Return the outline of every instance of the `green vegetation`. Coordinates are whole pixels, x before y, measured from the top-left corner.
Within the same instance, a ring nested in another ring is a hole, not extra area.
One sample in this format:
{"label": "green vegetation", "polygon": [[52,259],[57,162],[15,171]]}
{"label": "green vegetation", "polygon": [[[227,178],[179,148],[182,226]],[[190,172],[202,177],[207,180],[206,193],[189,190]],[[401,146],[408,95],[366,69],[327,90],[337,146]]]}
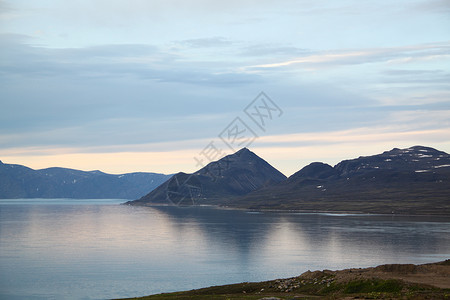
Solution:
{"label": "green vegetation", "polygon": [[362,293],[379,293],[383,292],[392,293],[398,293],[402,290],[403,286],[401,282],[397,280],[360,280],[358,281],[353,281],[348,283],[344,288],[343,292],[347,294]]}
{"label": "green vegetation", "polygon": [[332,276],[322,273],[308,279],[303,279],[300,277],[263,282],[251,283],[244,283],[212,287],[189,291],[154,295],[133,299],[150,300],[197,299],[201,300],[213,299],[221,300],[250,299],[262,299],[266,297],[276,297],[282,299],[343,299],[347,297],[362,299],[449,299],[450,289],[440,289],[424,285],[406,283],[400,280],[389,279],[385,280],[379,279],[354,280],[347,282],[335,282]]}

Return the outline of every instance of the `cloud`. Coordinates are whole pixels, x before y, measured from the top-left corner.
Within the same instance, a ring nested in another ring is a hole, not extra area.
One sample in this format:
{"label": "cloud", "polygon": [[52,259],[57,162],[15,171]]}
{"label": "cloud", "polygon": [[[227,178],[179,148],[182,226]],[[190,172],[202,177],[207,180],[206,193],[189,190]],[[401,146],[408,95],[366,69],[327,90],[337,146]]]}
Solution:
{"label": "cloud", "polygon": [[261,64],[245,67],[244,70],[260,70],[272,68],[294,67],[317,68],[328,68],[337,66],[352,65],[380,62],[385,63],[399,63],[410,62],[416,60],[439,59],[446,59],[450,58],[450,43],[444,43],[427,44],[384,48],[377,48],[356,50],[319,52],[311,55],[307,55],[279,62]]}
{"label": "cloud", "polygon": [[[224,2],[201,0],[188,1],[174,0],[83,1],[54,3],[51,10],[43,7],[42,2],[12,2],[7,13],[15,13],[12,8],[22,15],[1,30],[31,34],[40,31],[42,36],[0,35],[0,99],[2,111],[0,118],[0,154],[31,156],[53,157],[66,161],[83,159],[72,155],[79,153],[92,163],[101,156],[88,155],[107,153],[129,159],[135,153],[147,153],[139,157],[150,160],[151,153],[173,150],[190,152],[203,147],[237,116],[244,118],[243,108],[263,89],[286,113],[265,132],[257,132],[262,138],[254,144],[259,149],[278,149],[282,153],[308,150],[311,157],[320,152],[331,158],[333,151],[356,151],[368,145],[393,145],[396,138],[405,143],[422,140],[428,142],[427,135],[437,137],[432,131],[447,128],[450,102],[448,63],[450,43],[441,41],[444,22],[434,13],[407,15],[418,1],[395,4],[388,2],[366,3],[360,2],[290,1],[281,5],[269,0],[235,0]],[[416,131],[410,140],[400,133]],[[310,133],[294,139],[287,134]],[[360,132],[347,133],[356,127]],[[157,156],[168,161],[170,156]],[[343,139],[340,144],[333,136]],[[272,140],[263,137],[269,133]]]}
{"label": "cloud", "polygon": [[216,47],[220,47],[229,46],[233,44],[233,42],[223,37],[211,37],[207,38],[189,39],[174,42],[174,44],[178,44],[189,47],[194,48],[203,48]]}
{"label": "cloud", "polygon": [[[164,141],[168,139],[196,139],[207,136],[216,136],[245,106],[262,89],[280,101],[279,105],[288,110],[283,121],[273,127],[275,132],[289,132],[301,130],[316,132],[332,127],[338,129],[374,125],[383,122],[386,110],[375,109],[381,104],[371,94],[353,90],[358,85],[351,82],[352,89],[345,90],[336,85],[330,85],[322,80],[310,83],[290,79],[288,75],[272,72],[270,76],[239,71],[239,66],[249,60],[236,50],[235,56],[219,57],[213,62],[199,61],[197,57],[186,56],[184,52],[168,51],[160,46],[140,44],[104,45],[92,47],[59,49],[31,46],[33,39],[15,35],[3,35],[0,66],[0,94],[4,113],[0,118],[0,144],[4,147],[34,145],[94,145],[131,144]],[[385,62],[400,52],[409,52],[416,56],[448,52],[447,44],[431,44],[396,48],[389,48],[308,54],[303,57],[311,65],[361,64],[368,60]],[[449,75],[445,72],[408,72],[404,69],[393,69],[382,77],[381,83],[415,83],[434,74],[432,79],[447,80]],[[420,93],[392,98],[392,102],[386,101],[382,104],[397,105],[396,110],[409,110],[408,105],[432,103],[431,96],[413,101],[410,97],[426,96]],[[306,50],[279,46],[279,53],[287,54]],[[443,108],[448,101],[448,95],[442,94],[432,102],[440,102]],[[256,60],[267,59],[261,51],[254,56]],[[267,44],[263,52],[277,47]],[[284,67],[293,67],[300,62],[289,63]],[[268,66],[260,69],[275,69],[283,67]],[[205,120],[200,115],[210,117],[205,127]],[[257,51],[257,44],[253,44],[252,51]]]}
{"label": "cloud", "polygon": [[0,0],[0,20],[8,20],[14,18],[15,14],[14,11],[15,11],[12,7],[8,2],[4,0]]}
{"label": "cloud", "polygon": [[269,57],[278,56],[292,56],[307,55],[311,55],[313,51],[309,49],[305,49],[292,46],[283,46],[271,44],[264,43],[262,44],[253,44],[243,47],[240,51],[243,56],[255,57],[262,56],[271,56]]}
{"label": "cloud", "polygon": [[450,133],[450,128],[446,128],[426,130],[412,130],[399,132],[392,127],[385,127],[383,128],[357,128],[349,130],[314,133],[291,134],[287,135],[269,136],[263,137],[258,140],[259,144],[285,146],[292,145],[328,145],[335,144],[358,143],[364,144],[373,141],[381,142],[392,141],[407,139],[412,139],[423,140],[425,137],[434,142],[438,142],[441,136]]}
{"label": "cloud", "polygon": [[397,76],[422,75],[434,75],[439,74],[437,75],[444,73],[444,71],[439,69],[435,70],[428,70],[410,69],[390,69],[392,70],[388,70],[384,71],[384,74],[393,76]]}
{"label": "cloud", "polygon": [[4,0],[0,0],[0,14],[2,14],[6,12],[11,10],[11,8],[9,4]]}
{"label": "cloud", "polygon": [[447,0],[423,0],[425,1],[420,1],[413,6],[412,8],[417,12],[423,13],[425,11],[429,12],[442,14],[447,15],[450,13],[450,2]]}
{"label": "cloud", "polygon": [[427,84],[427,85],[432,84],[436,85],[441,84],[447,86],[450,81],[450,73],[440,69],[428,70],[419,70],[391,69],[383,72],[386,76],[382,80],[382,82],[391,83],[412,83],[420,85]]}
{"label": "cloud", "polygon": [[[6,76],[18,75],[23,76],[74,76],[91,78],[96,77],[119,77],[133,76],[146,80],[153,80],[161,82],[175,82],[187,84],[214,85],[222,86],[239,85],[258,81],[258,74],[233,73],[231,69],[227,72],[221,68],[221,62],[218,67],[212,63],[201,68],[202,62],[198,61],[181,60],[179,55],[175,53],[168,53],[155,46],[134,44],[122,45],[106,45],[82,48],[54,49],[28,45],[20,42],[26,37],[15,35],[0,35],[0,42],[3,46],[0,52],[2,58],[0,74]],[[206,42],[196,42],[200,44],[206,44]]]}

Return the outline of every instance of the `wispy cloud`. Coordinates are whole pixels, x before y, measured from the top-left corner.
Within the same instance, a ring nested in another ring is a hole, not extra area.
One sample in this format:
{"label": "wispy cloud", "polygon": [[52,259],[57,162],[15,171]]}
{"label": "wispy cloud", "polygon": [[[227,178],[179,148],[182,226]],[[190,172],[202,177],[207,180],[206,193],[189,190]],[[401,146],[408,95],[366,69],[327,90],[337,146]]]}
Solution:
{"label": "wispy cloud", "polygon": [[405,141],[412,143],[415,141],[422,141],[426,140],[432,143],[440,143],[442,136],[450,135],[450,126],[445,128],[424,130],[416,130],[398,131],[395,127],[363,128],[356,128],[349,130],[325,132],[292,134],[261,137],[257,142],[262,148],[264,144],[269,147],[275,145],[288,147],[309,146],[330,146],[336,144],[358,144],[363,145],[375,141],[379,143],[391,142],[392,144],[396,141]]}
{"label": "wispy cloud", "polygon": [[174,42],[174,44],[178,44],[184,46],[195,48],[201,48],[220,47],[229,46],[233,44],[233,42],[223,37],[210,37],[208,38],[188,39]]}
{"label": "wispy cloud", "polygon": [[422,13],[425,11],[436,13],[443,14],[448,16],[448,13],[450,13],[450,2],[447,0],[429,0],[425,1],[420,1],[413,6],[412,9],[413,9],[417,12],[421,12]]}
{"label": "wispy cloud", "polygon": [[416,60],[439,59],[450,59],[450,42],[443,43],[431,44],[407,46],[383,48],[378,48],[342,51],[343,50],[321,52],[310,55],[301,56],[296,58],[278,62],[254,65],[243,68],[245,70],[278,68],[289,67],[327,68],[344,65],[353,65],[380,62],[387,63],[397,63],[410,62]]}
{"label": "wispy cloud", "polygon": [[447,86],[450,81],[450,73],[446,71],[440,69],[428,70],[421,70],[413,69],[415,70],[395,69],[391,69],[383,72],[386,76],[382,80],[382,82],[391,83],[412,83],[420,85],[423,84],[443,84]]}
{"label": "wispy cloud", "polygon": [[[182,60],[179,54],[173,53],[168,53],[156,46],[135,44],[121,45],[107,45],[79,48],[55,49],[28,45],[22,42],[27,37],[12,35],[1,35],[0,42],[3,46],[0,50],[0,57],[2,57],[0,73],[4,76],[20,75],[25,76],[69,76],[100,77],[135,76],[141,79],[165,82],[176,82],[188,84],[215,85],[238,85],[253,82],[257,79],[257,75],[238,73],[226,72],[213,64],[202,68],[202,62],[197,60]],[[203,40],[196,46],[209,43]]]}
{"label": "wispy cloud", "polygon": [[281,56],[290,56],[311,55],[313,51],[309,49],[300,48],[292,46],[286,46],[288,45],[283,46],[265,43],[260,44],[253,44],[242,47],[240,51],[240,54],[247,57],[253,57],[268,56],[272,57]]}
{"label": "wispy cloud", "polygon": [[10,4],[6,1],[2,0],[0,0],[0,20],[5,21],[14,18],[15,14],[14,15],[14,10]]}

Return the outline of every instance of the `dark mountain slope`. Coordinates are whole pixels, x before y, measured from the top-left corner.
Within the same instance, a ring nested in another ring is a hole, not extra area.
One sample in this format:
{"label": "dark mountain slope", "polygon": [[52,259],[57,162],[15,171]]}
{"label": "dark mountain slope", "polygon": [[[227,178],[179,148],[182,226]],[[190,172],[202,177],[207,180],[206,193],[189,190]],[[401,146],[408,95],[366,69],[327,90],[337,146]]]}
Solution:
{"label": "dark mountain slope", "polygon": [[88,172],[63,168],[50,168],[38,170],[34,170],[25,166],[10,164],[3,164],[0,160],[0,198],[74,198],[87,199],[91,198],[95,199],[106,198],[133,199],[141,196],[152,190],[171,177],[167,175],[152,173],[131,173],[119,175],[114,175],[108,174],[98,171],[92,171]]}
{"label": "dark mountain slope", "polygon": [[128,204],[137,205],[166,204],[173,205],[214,204],[221,204],[224,199],[244,195],[259,188],[283,181],[287,178],[281,173],[255,154],[245,147],[237,152],[209,164],[203,168],[192,174],[180,173],[176,174],[169,180],[145,196],[138,200],[128,202]]}
{"label": "dark mountain slope", "polygon": [[312,211],[351,211],[358,212],[418,214],[450,214],[450,154],[427,147],[416,146],[405,149],[394,149],[377,155],[342,161],[334,167],[320,163],[312,163],[290,177],[285,181],[273,186],[267,187],[238,198],[230,199],[226,202],[226,206],[260,209],[294,209]]}

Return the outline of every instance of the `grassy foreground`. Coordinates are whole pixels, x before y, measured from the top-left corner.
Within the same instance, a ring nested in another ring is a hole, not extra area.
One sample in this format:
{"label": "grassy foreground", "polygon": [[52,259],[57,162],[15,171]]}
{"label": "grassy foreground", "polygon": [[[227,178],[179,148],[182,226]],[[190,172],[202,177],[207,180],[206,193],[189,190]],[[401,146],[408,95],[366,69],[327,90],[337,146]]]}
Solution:
{"label": "grassy foreground", "polygon": [[280,299],[450,299],[450,260],[436,263],[420,265],[384,265],[373,268],[359,269],[349,269],[337,271],[326,270],[322,271],[306,272],[297,277],[260,282],[248,282],[229,285],[217,286],[188,291],[153,295],[134,299],[164,300],[179,299],[210,299],[214,300],[255,299],[273,300]]}

